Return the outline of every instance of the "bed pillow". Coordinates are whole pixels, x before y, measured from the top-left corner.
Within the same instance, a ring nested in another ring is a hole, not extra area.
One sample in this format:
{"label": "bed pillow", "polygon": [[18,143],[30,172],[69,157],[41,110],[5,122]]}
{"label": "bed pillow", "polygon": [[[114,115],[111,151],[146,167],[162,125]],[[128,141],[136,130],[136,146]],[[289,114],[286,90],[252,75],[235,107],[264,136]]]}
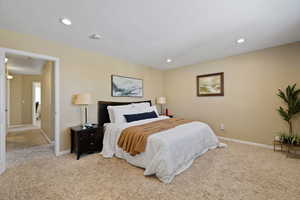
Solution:
{"label": "bed pillow", "polygon": [[150,107],[150,103],[148,102],[144,102],[142,103],[132,103],[133,106],[139,109],[143,109],[148,108]]}
{"label": "bed pillow", "polygon": [[113,110],[120,109],[124,110],[128,109],[132,109],[134,108],[132,104],[129,104],[127,105],[111,106],[107,106],[108,114],[109,114],[109,118],[111,123],[116,123],[115,116],[116,113],[117,115],[116,111]]}
{"label": "bed pillow", "polygon": [[158,117],[159,115],[159,114],[157,110],[156,106],[150,106],[152,107],[148,107],[143,109],[139,109],[140,113],[149,112],[150,112],[154,111]]}
{"label": "bed pillow", "polygon": [[143,113],[133,114],[124,115],[125,118],[127,122],[131,122],[136,121],[147,119],[156,118],[158,118],[157,113],[156,115],[155,111],[151,111],[153,112],[147,112]]}
{"label": "bed pillow", "polygon": [[115,120],[114,119],[113,113],[111,108],[109,108],[110,106],[107,107],[107,108],[109,116],[110,122],[113,123],[114,123]]}
{"label": "bed pillow", "polygon": [[114,119],[113,123],[126,123],[126,119],[125,119],[124,115],[129,114],[134,114],[141,113],[138,109],[132,106],[119,107],[113,106],[109,109],[111,109],[112,117],[113,115],[113,121]]}

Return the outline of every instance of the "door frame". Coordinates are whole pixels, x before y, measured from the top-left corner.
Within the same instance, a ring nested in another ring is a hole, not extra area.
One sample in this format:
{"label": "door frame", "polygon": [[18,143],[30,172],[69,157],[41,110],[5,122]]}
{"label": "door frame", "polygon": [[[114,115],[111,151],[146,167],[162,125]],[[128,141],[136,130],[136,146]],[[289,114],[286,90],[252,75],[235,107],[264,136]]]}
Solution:
{"label": "door frame", "polygon": [[24,56],[51,61],[54,63],[54,79],[53,77],[54,85],[54,109],[53,113],[54,121],[54,141],[55,145],[54,152],[56,156],[60,156],[60,106],[59,102],[60,96],[60,76],[59,78],[60,72],[60,67],[59,58],[54,57],[40,54],[6,48],[0,48],[0,174],[5,171],[6,161],[6,124],[7,126],[6,119],[6,80],[5,63],[4,59],[6,54],[12,54]]}
{"label": "door frame", "polygon": [[[7,80],[6,83],[6,94],[5,92],[6,96],[6,112],[7,110],[6,117],[7,121],[6,122],[7,126],[6,124],[6,128],[9,128],[10,126],[10,80]],[[6,70],[5,73],[7,73]]]}

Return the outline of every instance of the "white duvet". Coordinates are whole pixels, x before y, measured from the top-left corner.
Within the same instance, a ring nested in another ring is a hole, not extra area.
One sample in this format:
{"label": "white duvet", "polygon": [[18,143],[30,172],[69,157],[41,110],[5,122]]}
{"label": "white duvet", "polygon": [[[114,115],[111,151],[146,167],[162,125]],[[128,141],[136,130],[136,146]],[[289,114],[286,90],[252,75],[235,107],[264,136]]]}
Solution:
{"label": "white duvet", "polygon": [[155,174],[163,183],[170,183],[174,177],[185,170],[190,167],[194,159],[203,154],[210,149],[223,146],[218,140],[211,128],[207,124],[200,122],[193,122],[181,125],[171,129],[154,134],[148,137],[146,148],[145,152],[139,154],[135,156],[132,156],[118,147],[117,142],[122,131],[124,129],[131,126],[147,123],[158,120],[166,119],[168,117],[158,117],[160,118],[142,120],[129,123],[109,123],[105,124],[105,131],[103,143],[103,149],[101,153],[104,157],[109,158],[115,156],[126,160],[131,164],[145,169],[144,176]]}

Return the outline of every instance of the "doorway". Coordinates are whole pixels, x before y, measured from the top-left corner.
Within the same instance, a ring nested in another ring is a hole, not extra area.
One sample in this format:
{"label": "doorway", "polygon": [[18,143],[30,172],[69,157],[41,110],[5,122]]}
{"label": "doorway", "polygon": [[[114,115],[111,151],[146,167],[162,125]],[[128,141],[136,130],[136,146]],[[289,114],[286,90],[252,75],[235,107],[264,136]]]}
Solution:
{"label": "doorway", "polygon": [[[12,125],[9,119],[12,118],[11,107],[11,102],[8,97],[8,96],[12,97],[12,94],[9,94],[8,89],[12,85],[6,80],[13,78],[13,74],[8,74],[6,68],[6,64],[8,57],[12,56],[21,56],[26,57],[30,59],[36,59],[45,61],[53,64],[53,69],[52,78],[53,82],[52,95],[51,99],[53,105],[53,109],[48,109],[47,113],[54,114],[47,118],[52,119],[53,123],[51,127],[53,134],[53,142],[54,144],[53,151],[56,156],[60,155],[59,146],[59,59],[54,57],[31,53],[12,49],[0,48],[0,120],[1,118],[0,125],[0,174],[5,171],[6,165],[7,154],[6,149],[6,138],[8,127]],[[43,103],[42,93],[43,81],[32,81],[31,86],[30,93],[32,93],[30,104],[30,110],[31,108],[30,117],[31,125],[41,126],[40,119],[42,118],[40,110]],[[23,107],[28,110],[28,106]],[[21,103],[25,103],[23,100]]]}
{"label": "doorway", "polygon": [[41,82],[33,82],[32,85],[32,92],[33,96],[32,101],[32,125],[36,127],[41,128]]}

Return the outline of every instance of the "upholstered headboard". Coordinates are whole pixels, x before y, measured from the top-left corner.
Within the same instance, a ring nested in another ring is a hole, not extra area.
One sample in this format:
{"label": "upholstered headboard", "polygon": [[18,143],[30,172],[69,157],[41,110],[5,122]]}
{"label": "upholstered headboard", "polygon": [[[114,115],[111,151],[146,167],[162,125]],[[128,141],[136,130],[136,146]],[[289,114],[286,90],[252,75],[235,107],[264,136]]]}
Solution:
{"label": "upholstered headboard", "polygon": [[129,102],[116,102],[102,101],[98,101],[98,126],[101,127],[102,127],[104,123],[109,123],[110,121],[108,112],[107,107],[109,106],[126,105],[133,103],[140,103],[149,102],[151,106],[151,100],[146,100],[148,101]]}

